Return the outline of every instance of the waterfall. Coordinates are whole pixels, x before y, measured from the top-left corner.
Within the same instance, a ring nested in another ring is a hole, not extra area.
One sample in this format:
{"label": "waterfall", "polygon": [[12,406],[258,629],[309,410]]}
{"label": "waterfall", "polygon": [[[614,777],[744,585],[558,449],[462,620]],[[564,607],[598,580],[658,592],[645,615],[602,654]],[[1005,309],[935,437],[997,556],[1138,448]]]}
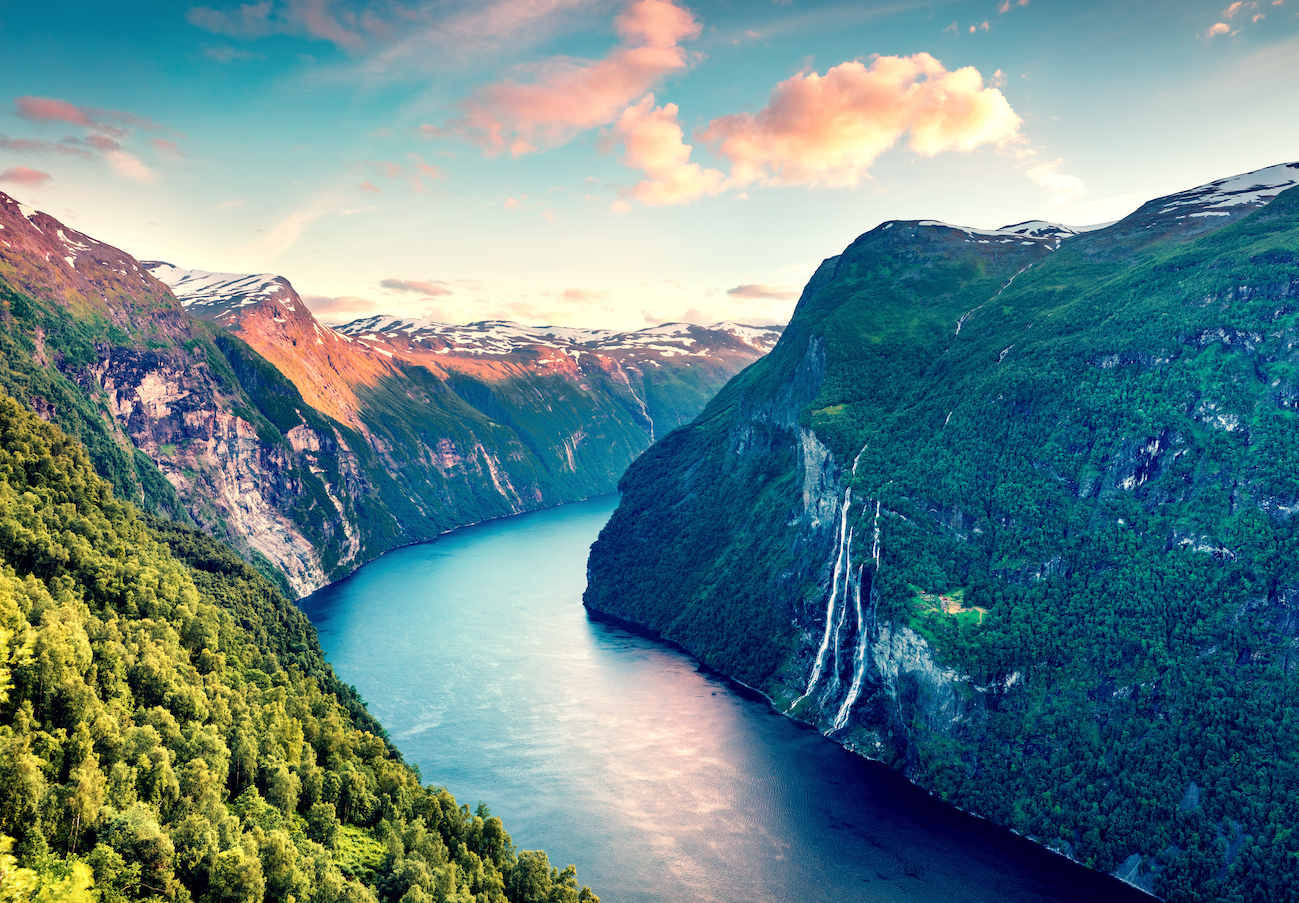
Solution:
{"label": "waterfall", "polygon": [[840,658],[840,636],[846,619],[848,608],[847,604],[852,585],[850,565],[850,558],[853,535],[853,529],[849,528],[847,540],[841,549],[842,563],[849,569],[844,582],[844,595],[843,604],[839,611],[838,618],[833,635],[833,653],[830,659],[832,680],[822,695],[821,700],[822,705],[835,694],[841,685],[839,662]]}
{"label": "waterfall", "polygon": [[[812,693],[821,678],[833,637],[833,681],[821,698],[822,705],[841,685],[838,666],[839,658],[840,638],[847,611],[848,596],[852,587],[851,562],[851,549],[853,530],[848,527],[848,516],[851,505],[852,490],[850,485],[845,491],[836,543],[836,556],[833,571],[831,589],[827,603],[825,631],[818,650],[811,675],[804,693],[789,705],[790,712]],[[844,603],[836,618],[836,604],[838,599],[840,580],[845,571],[844,584]],[[860,570],[856,587],[858,632],[861,631],[860,591]],[[863,446],[854,459],[851,473],[854,477],[862,454],[867,450],[868,444]],[[878,548],[878,526],[875,544]]]}
{"label": "waterfall", "polygon": [[848,515],[851,502],[851,488],[847,488],[845,492],[837,543],[837,555],[832,578],[832,586],[827,606],[825,632],[816,656],[814,667],[806,691],[790,705],[791,710],[812,692],[820,678],[834,627],[836,602],[840,575],[844,560],[845,541],[850,535],[847,526]]}
{"label": "waterfall", "polygon": [[[857,648],[853,657],[853,676],[848,693],[838,711],[830,732],[842,729],[846,724],[852,708],[859,697],[867,663],[867,645],[870,632],[864,619],[861,601],[861,578],[863,566],[858,571],[855,599],[858,636]],[[874,577],[878,570],[880,561],[880,528],[879,523],[881,504],[877,499],[874,521],[874,534],[871,554],[874,562],[868,595],[868,603],[873,593]]]}

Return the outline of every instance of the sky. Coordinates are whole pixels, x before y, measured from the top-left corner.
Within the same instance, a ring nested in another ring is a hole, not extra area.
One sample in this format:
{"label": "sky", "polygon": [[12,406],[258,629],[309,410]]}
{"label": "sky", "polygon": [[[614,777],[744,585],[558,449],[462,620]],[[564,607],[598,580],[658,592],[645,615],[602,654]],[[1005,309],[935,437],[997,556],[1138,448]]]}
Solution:
{"label": "sky", "polygon": [[626,329],[672,321],[783,324],[817,264],[887,219],[929,219],[986,229],[1034,219],[1084,226],[1121,218],[1146,200],[1219,178],[1299,159],[1299,0],[1088,0],[751,0],[228,0],[36,3],[0,0],[0,190],[132,255],[192,269],[285,275],[326,323],[382,313],[460,323],[484,320]]}

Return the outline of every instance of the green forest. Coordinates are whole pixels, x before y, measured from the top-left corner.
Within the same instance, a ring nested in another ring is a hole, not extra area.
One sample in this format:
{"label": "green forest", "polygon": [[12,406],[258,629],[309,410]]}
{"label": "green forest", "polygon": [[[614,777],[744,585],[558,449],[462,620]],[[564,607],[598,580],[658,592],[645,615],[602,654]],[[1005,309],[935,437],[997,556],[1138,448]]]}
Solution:
{"label": "green forest", "polygon": [[[780,347],[731,383],[693,424],[672,434],[634,464],[622,482],[623,502],[593,550],[587,604],[650,627],[686,646],[709,665],[763,690],[785,707],[801,697],[823,624],[837,508],[814,529],[804,493],[816,483],[809,435],[828,448],[839,467],[829,498],[837,504],[853,489],[848,529],[882,540],[878,568],[867,541],[854,543],[849,567],[861,570],[875,623],[922,636],[938,665],[961,676],[941,688],[904,673],[891,688],[875,674],[836,739],[882,759],[937,795],[1109,873],[1138,857],[1141,877],[1163,898],[1182,901],[1299,901],[1299,518],[1299,190],[1291,189],[1266,206],[1223,225],[1160,219],[1157,202],[1111,228],[1066,239],[1057,250],[971,242],[959,230],[890,223],[862,236],[809,283]],[[798,716],[827,725],[814,697],[800,704]],[[943,611],[938,594],[958,601],[963,612]]]}
{"label": "green forest", "polygon": [[190,528],[141,513],[96,474],[84,447],[7,396],[0,397],[0,901],[119,901],[375,903],[595,903],[599,898],[578,883],[573,868],[555,869],[543,852],[517,851],[499,818],[458,804],[448,789],[423,785],[351,688],[341,683],[323,658],[312,625],[275,587],[224,546]]}

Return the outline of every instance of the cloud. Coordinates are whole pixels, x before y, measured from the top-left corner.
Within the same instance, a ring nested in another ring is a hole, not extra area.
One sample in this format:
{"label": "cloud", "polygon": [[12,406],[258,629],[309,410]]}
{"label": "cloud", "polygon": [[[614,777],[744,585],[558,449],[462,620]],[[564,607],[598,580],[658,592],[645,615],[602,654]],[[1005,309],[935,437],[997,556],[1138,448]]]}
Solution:
{"label": "cloud", "polygon": [[95,125],[85,109],[62,100],[24,96],[15,99],[15,108],[20,116],[35,121],[62,121],[89,128]]}
{"label": "cloud", "polygon": [[102,152],[112,151],[121,149],[120,143],[109,136],[97,134],[91,134],[85,140],[86,144]]}
{"label": "cloud", "polygon": [[790,300],[796,300],[800,294],[798,290],[787,287],[772,286],[764,284],[742,284],[727,290],[726,294],[732,296],[757,299]]}
{"label": "cloud", "polygon": [[[24,96],[14,99],[15,112],[22,118],[41,123],[67,123],[89,131],[83,140],[69,135],[56,144],[38,139],[10,139],[0,135],[0,145],[9,149],[61,153],[93,159],[96,151],[117,175],[136,181],[151,182],[156,176],[152,169],[124,147],[123,143],[137,128],[153,132],[168,131],[148,118],[132,113],[79,106],[60,99]],[[154,150],[173,156],[184,156],[175,140],[156,137],[150,142]]]}
{"label": "cloud", "polygon": [[223,44],[212,46],[205,46],[202,50],[202,55],[207,58],[218,62],[225,63],[237,61],[265,60],[265,55],[260,53],[248,51]]}
{"label": "cloud", "polygon": [[626,193],[644,204],[654,206],[683,204],[706,194],[718,194],[725,186],[725,175],[718,170],[705,168],[688,161],[693,148],[683,143],[683,132],[677,120],[678,109],[675,103],[656,108],[654,94],[647,94],[639,103],[624,110],[613,129],[613,136],[624,144],[623,162],[630,167],[642,169],[648,177]]}
{"label": "cloud", "polygon": [[377,310],[380,306],[375,302],[365,298],[354,296],[339,296],[335,297],[312,295],[306,295],[301,298],[313,313],[321,314],[342,311],[353,313],[363,313]]}
{"label": "cloud", "polygon": [[147,165],[131,154],[123,150],[109,150],[103,154],[111,168],[119,175],[135,181],[150,182],[154,180],[155,174]]}
{"label": "cloud", "polygon": [[448,124],[490,153],[509,152],[516,156],[562,145],[584,130],[609,124],[630,104],[666,76],[688,66],[687,52],[678,42],[698,36],[702,28],[690,12],[667,0],[637,0],[614,20],[622,42],[603,59],[594,62],[555,57],[539,69],[537,81],[527,84],[508,81],[484,86],[460,104],[461,115]]}
{"label": "cloud", "polygon": [[404,66],[446,66],[494,47],[518,48],[521,44],[543,39],[593,7],[609,6],[611,0],[367,0],[259,0],[228,7],[200,6],[189,9],[186,21],[209,32],[248,41],[279,35],[329,42],[350,54],[369,57],[364,68],[373,74]]}
{"label": "cloud", "polygon": [[437,281],[417,281],[386,278],[380,281],[380,287],[395,291],[413,293],[428,297],[437,297],[452,294],[452,290],[444,283]]}
{"label": "cloud", "polygon": [[186,155],[179,147],[176,141],[160,138],[154,138],[150,140],[150,144],[156,151],[170,156],[179,157],[185,157]]}
{"label": "cloud", "polygon": [[1215,24],[1208,29],[1205,34],[1205,38],[1211,38],[1217,35],[1231,33],[1230,26],[1225,23],[1220,23]]}
{"label": "cloud", "polygon": [[544,202],[535,198],[529,199],[529,195],[525,193],[516,198],[512,196],[506,199],[503,203],[503,207],[508,210],[516,211],[523,211],[536,209],[544,206]]}
{"label": "cloud", "polygon": [[236,253],[259,260],[269,260],[277,257],[291,248],[300,238],[308,225],[328,213],[337,211],[336,201],[326,198],[321,198],[304,208],[290,213],[270,229],[262,233],[259,238],[236,249]]}
{"label": "cloud", "polygon": [[1087,192],[1082,180],[1074,176],[1059,173],[1058,169],[1064,160],[1058,160],[1041,164],[1029,170],[1028,175],[1031,180],[1052,194],[1048,202],[1052,206],[1060,205],[1083,196]]}
{"label": "cloud", "polygon": [[242,206],[246,203],[246,199],[232,199],[215,204],[213,209],[228,209]]}
{"label": "cloud", "polygon": [[55,153],[92,159],[95,155],[73,144],[61,142],[57,143],[38,139],[12,139],[5,135],[0,133],[0,148],[25,153]]}
{"label": "cloud", "polygon": [[65,122],[86,128],[97,129],[121,138],[132,128],[140,128],[149,131],[159,131],[164,129],[148,118],[133,113],[80,106],[58,99],[23,96],[15,99],[14,103],[17,114],[23,118],[39,122]]}
{"label": "cloud", "polygon": [[[364,161],[355,165],[363,169],[368,169],[378,177],[394,180],[400,179],[407,181],[414,193],[424,193],[426,190],[425,179],[436,180],[443,178],[442,172],[435,166],[425,163],[420,155],[409,153],[407,163],[399,163],[392,161]],[[378,187],[367,181],[360,186],[362,190],[380,193]]]}
{"label": "cloud", "polygon": [[595,291],[580,289],[568,289],[563,291],[561,296],[568,301],[583,303],[587,303],[593,301],[606,301],[611,299],[611,294],[606,291]]}
{"label": "cloud", "polygon": [[38,186],[52,179],[50,174],[23,166],[15,166],[0,173],[0,183],[8,183]]}
{"label": "cloud", "polygon": [[248,40],[279,34],[286,34],[329,41],[342,48],[354,51],[363,51],[376,26],[382,26],[381,19],[327,0],[290,0],[284,3],[264,1],[244,4],[230,11],[201,6],[190,8],[185,17],[189,23],[213,33]]}
{"label": "cloud", "polygon": [[798,74],[775,86],[767,105],[755,113],[737,113],[713,120],[699,136],[732,162],[731,184],[856,186],[866,176],[874,160],[910,132],[909,148],[925,157],[952,150],[968,152],[987,145],[1005,146],[1019,141],[1022,121],[998,89],[985,86],[982,76],[973,66],[950,71],[927,52],[908,57],[878,57],[868,67],[854,60],[832,68],[824,75]]}
{"label": "cloud", "polygon": [[1238,1],[1231,3],[1227,9],[1223,10],[1222,15],[1226,18],[1230,19],[1243,10],[1257,8],[1257,3],[1253,2],[1242,2]]}
{"label": "cloud", "polygon": [[997,8],[998,13],[1003,15],[1011,11],[1011,9],[1017,6],[1020,7],[1027,6],[1031,0],[1018,0],[1012,3],[1012,0],[1004,0]]}
{"label": "cloud", "polygon": [[365,180],[358,186],[359,190],[369,192],[377,195],[382,193],[381,189],[374,185],[371,181]]}

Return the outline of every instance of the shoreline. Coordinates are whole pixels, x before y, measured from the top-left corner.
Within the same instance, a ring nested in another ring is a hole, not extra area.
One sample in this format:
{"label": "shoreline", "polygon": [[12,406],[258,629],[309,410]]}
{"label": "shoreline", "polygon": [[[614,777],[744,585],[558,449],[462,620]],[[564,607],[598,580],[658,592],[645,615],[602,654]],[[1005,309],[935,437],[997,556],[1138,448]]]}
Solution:
{"label": "shoreline", "polygon": [[1160,901],[1164,900],[1145,888],[1112,873],[1105,873],[1090,867],[1065,853],[984,816],[943,799],[905,775],[893,769],[881,760],[873,758],[840,742],[832,735],[823,733],[814,725],[780,709],[768,694],[706,664],[691,650],[679,642],[645,626],[605,612],[583,601],[582,606],[591,620],[621,629],[630,634],[653,640],[684,653],[693,660],[699,672],[720,678],[742,697],[765,702],[772,711],[825,738],[850,754],[879,765],[936,801],[1031,843],[1043,850],[1096,874],[1106,875],[1140,892],[1150,899]]}

